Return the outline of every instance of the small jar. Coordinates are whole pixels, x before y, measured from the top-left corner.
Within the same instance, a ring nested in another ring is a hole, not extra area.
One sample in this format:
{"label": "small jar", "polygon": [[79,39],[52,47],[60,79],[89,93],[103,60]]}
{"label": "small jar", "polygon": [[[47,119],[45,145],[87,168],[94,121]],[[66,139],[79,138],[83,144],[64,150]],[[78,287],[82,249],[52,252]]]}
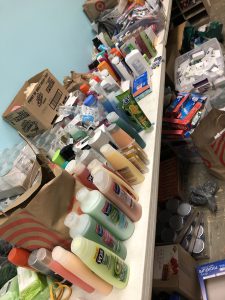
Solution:
{"label": "small jar", "polygon": [[171,228],[177,232],[181,231],[184,225],[184,221],[182,217],[177,215],[175,215],[171,217],[169,221],[169,224]]}
{"label": "small jar", "polygon": [[195,242],[193,250],[193,254],[198,255],[202,253],[204,249],[205,245],[204,246],[204,241],[202,239],[198,239],[198,237]]}
{"label": "small jar", "polygon": [[167,201],[166,205],[166,209],[172,213],[177,213],[177,212],[179,205],[180,201],[177,199],[171,199]]}
{"label": "small jar", "polygon": [[184,203],[180,204],[177,210],[177,212],[181,217],[186,218],[190,215],[192,210],[192,206],[188,203]]}
{"label": "small jar", "polygon": [[197,237],[198,239],[199,237],[199,239],[203,237],[204,231],[204,229],[202,225],[200,225],[198,230]]}
{"label": "small jar", "polygon": [[189,242],[187,238],[184,238],[182,242],[181,241],[181,246],[186,250],[188,250],[189,246]]}

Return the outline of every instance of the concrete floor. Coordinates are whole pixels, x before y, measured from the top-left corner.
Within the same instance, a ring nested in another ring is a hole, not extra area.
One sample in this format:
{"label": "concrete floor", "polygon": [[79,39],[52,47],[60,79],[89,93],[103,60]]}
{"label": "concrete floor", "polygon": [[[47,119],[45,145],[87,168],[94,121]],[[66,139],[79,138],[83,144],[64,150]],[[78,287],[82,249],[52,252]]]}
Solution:
{"label": "concrete floor", "polygon": [[[219,190],[216,195],[216,199],[218,210],[216,214],[213,214],[206,208],[202,210],[205,212],[205,220],[207,220],[208,241],[209,247],[209,252],[210,258],[206,261],[213,261],[221,259],[225,259],[225,181],[221,181],[210,175],[206,167],[202,164],[189,164],[185,169],[184,179],[186,182],[185,186],[187,187],[186,193],[191,186],[197,186],[209,180],[213,180],[218,182]],[[212,7],[210,17],[211,20],[218,20],[224,24],[224,33],[225,31],[225,0],[211,0]],[[225,38],[224,40],[223,46],[225,46]],[[203,263],[200,260],[199,263]]]}

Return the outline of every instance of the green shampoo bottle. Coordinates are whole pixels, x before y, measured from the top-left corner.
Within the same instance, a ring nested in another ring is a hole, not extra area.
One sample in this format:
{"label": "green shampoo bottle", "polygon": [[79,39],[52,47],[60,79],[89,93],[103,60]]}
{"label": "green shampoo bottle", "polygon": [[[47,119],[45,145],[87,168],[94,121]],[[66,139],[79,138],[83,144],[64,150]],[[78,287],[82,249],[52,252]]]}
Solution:
{"label": "green shampoo bottle", "polygon": [[70,212],[67,216],[64,221],[65,225],[70,228],[70,235],[73,239],[79,235],[82,236],[99,244],[107,248],[116,254],[123,259],[127,258],[126,257],[127,251],[125,246],[122,242],[117,239],[106,229],[99,223],[98,223],[90,216],[86,214],[79,215],[74,212]]}
{"label": "green shampoo bottle", "polygon": [[129,239],[133,233],[135,228],[134,224],[131,220],[106,198],[99,191],[95,190],[90,191],[84,187],[79,190],[76,195],[76,198],[80,203],[81,210],[85,213],[93,217],[95,220],[101,224],[111,233],[118,239],[123,241]]}

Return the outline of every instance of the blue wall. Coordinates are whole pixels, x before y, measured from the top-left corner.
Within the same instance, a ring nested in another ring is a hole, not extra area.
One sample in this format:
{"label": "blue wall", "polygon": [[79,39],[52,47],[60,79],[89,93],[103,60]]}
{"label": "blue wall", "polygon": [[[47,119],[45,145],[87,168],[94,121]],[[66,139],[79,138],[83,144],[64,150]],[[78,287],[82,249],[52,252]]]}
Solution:
{"label": "blue wall", "polygon": [[[69,74],[70,70],[83,71],[87,71],[87,65],[91,57],[91,41],[92,35],[90,23],[83,12],[82,7],[84,0],[0,0],[0,101],[0,114],[2,114],[23,84],[25,80],[48,67],[54,75],[62,82],[64,76]],[[0,118],[0,150],[14,145],[19,139],[17,132]]]}

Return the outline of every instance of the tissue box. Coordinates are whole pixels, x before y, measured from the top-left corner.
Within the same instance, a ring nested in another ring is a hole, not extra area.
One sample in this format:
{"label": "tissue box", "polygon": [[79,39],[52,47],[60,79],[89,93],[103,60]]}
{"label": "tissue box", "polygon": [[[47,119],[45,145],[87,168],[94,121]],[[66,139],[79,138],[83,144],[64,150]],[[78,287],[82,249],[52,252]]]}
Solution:
{"label": "tissue box", "polygon": [[222,261],[218,261],[211,263],[205,264],[197,267],[197,272],[201,290],[201,292],[203,300],[222,300],[224,299],[225,291],[225,284],[224,286],[225,278],[225,260],[220,260]]}
{"label": "tissue box", "polygon": [[165,246],[157,246],[155,249],[154,265],[153,286],[153,290],[157,292],[161,292],[161,291],[170,293],[177,292],[187,298],[191,300],[200,300],[200,291],[199,287],[197,283],[197,277],[195,271],[196,263],[189,253],[184,250],[180,245],[167,245]]}
{"label": "tissue box", "polygon": [[[40,73],[31,78],[26,81],[4,113],[3,114],[3,118],[12,126],[17,130],[24,135],[28,137],[33,137],[47,129],[51,128],[53,122],[57,115],[58,106],[63,104],[66,100],[68,96],[68,93],[62,84],[52,75],[50,71],[46,69]],[[32,83],[38,83],[30,94],[27,99],[24,93],[27,88]]]}

